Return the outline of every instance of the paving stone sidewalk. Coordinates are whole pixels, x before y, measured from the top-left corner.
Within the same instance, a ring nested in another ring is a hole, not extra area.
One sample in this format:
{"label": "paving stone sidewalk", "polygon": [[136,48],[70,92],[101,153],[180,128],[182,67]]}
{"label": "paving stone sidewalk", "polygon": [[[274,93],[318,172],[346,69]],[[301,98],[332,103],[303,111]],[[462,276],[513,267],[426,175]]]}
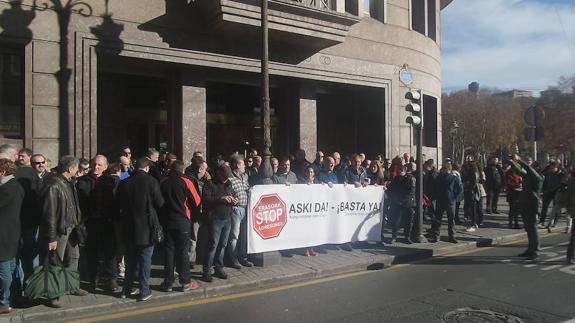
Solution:
{"label": "paving stone sidewalk", "polygon": [[[105,314],[107,312],[125,309],[133,309],[175,301],[199,299],[249,290],[254,290],[339,274],[374,269],[379,269],[401,263],[407,263],[431,257],[516,241],[526,237],[524,229],[507,229],[507,212],[506,205],[500,204],[501,215],[486,215],[483,224],[476,232],[467,233],[464,226],[456,225],[456,236],[460,243],[453,244],[446,241],[446,225],[442,225],[442,240],[436,243],[404,244],[400,238],[396,243],[383,245],[379,243],[355,243],[353,251],[345,251],[336,246],[329,245],[318,248],[321,253],[314,257],[306,257],[296,252],[292,257],[282,257],[281,265],[266,267],[243,268],[239,270],[226,268],[229,278],[225,280],[215,278],[212,283],[200,282],[201,287],[197,290],[184,293],[176,291],[168,293],[157,290],[162,281],[162,266],[154,266],[152,272],[153,299],[145,303],[137,303],[132,299],[122,299],[100,290],[85,297],[67,296],[62,298],[65,307],[58,309],[53,309],[40,304],[26,308],[18,308],[15,312],[0,317],[0,323],[27,321],[60,321],[91,313]],[[553,228],[552,232],[565,232],[565,222],[563,218],[557,227]],[[201,266],[196,265],[192,271],[195,278],[200,278]],[[546,229],[540,229],[540,236],[549,234]],[[425,223],[424,230],[430,227],[429,223]]]}

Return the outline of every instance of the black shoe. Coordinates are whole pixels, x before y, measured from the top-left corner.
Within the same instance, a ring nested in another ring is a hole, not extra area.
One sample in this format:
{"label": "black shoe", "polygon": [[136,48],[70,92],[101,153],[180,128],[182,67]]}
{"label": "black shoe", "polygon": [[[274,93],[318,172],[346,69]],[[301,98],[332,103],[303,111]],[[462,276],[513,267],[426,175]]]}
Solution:
{"label": "black shoe", "polygon": [[534,260],[538,259],[538,254],[534,252],[534,253],[529,254],[526,258],[526,260]]}
{"label": "black shoe", "polygon": [[448,240],[448,242],[456,244],[458,243],[458,240],[453,237],[450,237]]}
{"label": "black shoe", "polygon": [[493,210],[492,213],[495,214],[500,214],[500,212],[496,210]]}
{"label": "black shoe", "polygon": [[573,258],[567,258],[566,260],[567,264],[574,264]]}
{"label": "black shoe", "polygon": [[204,273],[202,277],[202,280],[206,282],[211,283],[213,280],[212,275],[208,273]]}
{"label": "black shoe", "polygon": [[160,286],[160,290],[164,292],[172,292],[173,290],[173,285],[169,283],[165,282],[163,282]]}
{"label": "black shoe", "polygon": [[394,244],[396,242],[396,238],[394,238],[392,237],[389,242],[389,244]]}
{"label": "black shoe", "polygon": [[140,302],[148,301],[152,296],[152,294],[150,291],[149,293],[142,295],[142,294],[138,297],[137,301]]}
{"label": "black shoe", "polygon": [[491,214],[491,211],[490,210],[486,210],[485,213],[486,214]]}
{"label": "black shoe", "polygon": [[242,265],[238,262],[235,262],[231,264],[230,267],[236,269],[242,269]]}
{"label": "black shoe", "polygon": [[242,260],[240,260],[240,264],[245,267],[252,267],[255,265],[252,262],[246,259]]}
{"label": "black shoe", "polygon": [[530,254],[530,252],[526,251],[522,253],[517,255],[517,257],[528,257]]}
{"label": "black shoe", "polygon": [[406,237],[404,241],[405,241],[406,244],[413,244],[413,241],[408,237]]}
{"label": "black shoe", "polygon": [[428,242],[433,243],[437,243],[439,239],[438,238],[438,237],[433,236],[429,238],[428,237]]}
{"label": "black shoe", "polygon": [[223,269],[216,269],[213,276],[217,277],[224,280],[228,279],[228,275],[225,273]]}

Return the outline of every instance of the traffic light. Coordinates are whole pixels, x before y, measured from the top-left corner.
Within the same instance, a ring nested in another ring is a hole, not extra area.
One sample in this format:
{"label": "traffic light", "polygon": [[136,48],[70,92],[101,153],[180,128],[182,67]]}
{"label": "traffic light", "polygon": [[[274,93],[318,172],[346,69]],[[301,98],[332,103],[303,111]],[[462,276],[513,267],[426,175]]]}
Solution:
{"label": "traffic light", "polygon": [[410,103],[406,105],[406,110],[412,114],[406,118],[406,122],[415,127],[419,128],[423,127],[422,98],[422,95],[420,90],[412,90],[407,92],[405,98],[411,101]]}

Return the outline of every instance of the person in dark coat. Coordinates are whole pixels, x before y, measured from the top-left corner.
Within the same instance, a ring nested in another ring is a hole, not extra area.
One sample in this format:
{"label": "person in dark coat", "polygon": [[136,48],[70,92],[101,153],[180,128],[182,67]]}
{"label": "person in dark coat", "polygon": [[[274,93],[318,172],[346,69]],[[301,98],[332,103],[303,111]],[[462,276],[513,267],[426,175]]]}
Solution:
{"label": "person in dark coat", "polygon": [[11,303],[11,287],[16,271],[16,257],[18,250],[20,235],[20,213],[25,194],[24,190],[15,178],[16,167],[15,163],[7,159],[0,159],[0,314],[6,314],[12,312]]}
{"label": "person in dark coat", "polygon": [[516,172],[511,166],[505,173],[506,193],[507,202],[509,203],[508,228],[520,229],[518,221],[520,210],[520,204],[519,200],[521,193],[523,189],[522,184],[523,179]]}
{"label": "person in dark coat", "polygon": [[463,185],[459,177],[452,173],[452,167],[451,163],[446,163],[435,180],[435,188],[437,203],[436,213],[432,225],[431,231],[432,237],[429,242],[437,242],[440,234],[440,229],[443,213],[447,213],[448,225],[448,241],[452,243],[458,243],[455,237],[454,228],[455,223],[454,221],[455,205],[459,196],[463,190]]}
{"label": "person in dark coat", "polygon": [[177,160],[171,163],[169,175],[161,184],[161,190],[165,201],[161,214],[160,221],[164,227],[165,239],[164,246],[165,250],[164,275],[164,280],[162,284],[162,289],[167,292],[171,291],[175,280],[174,271],[175,266],[179,274],[179,281],[182,291],[187,291],[199,288],[198,283],[190,278],[190,261],[188,253],[189,252],[192,226],[192,218],[199,215],[192,212],[200,206],[201,198],[192,180],[184,175],[184,162]]}
{"label": "person in dark coat", "polygon": [[[79,204],[75,183],[73,178],[77,172],[79,167],[79,158],[72,156],[63,156],[60,160],[55,170],[55,173],[45,176],[42,189],[40,194],[41,198],[42,212],[42,223],[40,227],[41,243],[41,247],[45,253],[46,250],[55,252],[62,262],[70,269],[76,271],[78,270],[78,262],[80,255],[79,247],[80,239],[78,232],[79,225],[82,221],[82,216]],[[62,306],[59,298],[49,300],[48,306],[58,308]],[[89,293],[81,289],[73,295],[84,296]],[[44,253],[43,257],[50,256]]]}
{"label": "person in dark coat", "polygon": [[525,229],[528,239],[528,247],[526,251],[518,255],[520,257],[524,257],[531,261],[538,258],[537,252],[539,249],[539,239],[537,227],[537,213],[539,205],[539,194],[540,194],[543,181],[543,177],[535,170],[516,155],[513,158],[510,162],[511,167],[523,178],[523,189],[520,195],[519,201],[521,210],[520,210]]}
{"label": "person in dark coat", "polygon": [[203,188],[204,213],[206,212],[210,230],[205,258],[203,262],[203,280],[207,282],[212,282],[212,266],[216,266],[214,276],[223,279],[227,279],[227,275],[224,270],[224,254],[231,228],[231,218],[233,211],[233,206],[239,202],[239,199],[233,196],[232,186],[229,178],[233,176],[230,166],[224,165],[218,167],[215,181],[211,183],[206,183]]}
{"label": "person in dark coat", "polygon": [[439,174],[435,167],[434,160],[429,158],[423,165],[424,172],[423,177],[423,187],[424,195],[427,199],[428,204],[425,207],[424,215],[427,215],[432,221],[432,223],[436,213],[437,199],[435,189],[436,185],[435,181]]}
{"label": "person in dark coat", "polygon": [[503,183],[504,175],[503,170],[501,166],[497,157],[493,157],[489,159],[489,160],[487,165],[484,170],[486,179],[485,183],[486,197],[486,214],[499,214],[497,207],[499,196]]}
{"label": "person in dark coat", "polygon": [[406,224],[404,227],[405,242],[409,244],[412,243],[410,237],[416,205],[415,199],[416,187],[416,180],[414,176],[407,173],[407,166],[405,165],[400,166],[398,175],[391,182],[387,191],[388,197],[389,195],[391,217],[390,222],[392,233],[392,237],[390,243],[394,243],[397,237],[397,232],[402,222]]}
{"label": "person in dark coat", "polygon": [[540,227],[545,227],[545,221],[547,217],[547,214],[550,203],[554,200],[556,195],[559,191],[566,175],[562,169],[562,164],[553,161],[543,173],[544,175],[542,203],[541,212],[541,216],[539,220]]}
{"label": "person in dark coat", "polygon": [[[97,278],[109,278],[109,291],[116,293],[119,289],[118,280],[118,273],[116,265],[116,249],[114,223],[118,211],[115,197],[120,178],[112,176],[106,172],[108,165],[108,159],[102,155],[97,155],[91,161],[90,173],[78,179],[76,186],[83,216],[86,220],[87,238],[86,244],[88,256],[88,277],[92,290],[96,290],[98,286]],[[98,265],[101,261],[102,267],[100,271]]]}
{"label": "person in dark coat", "polygon": [[140,287],[139,301],[148,301],[152,295],[150,288],[151,261],[154,249],[154,242],[151,238],[153,226],[159,225],[157,214],[164,204],[164,200],[160,190],[160,186],[157,180],[148,174],[150,167],[150,162],[145,156],[136,161],[136,169],[130,177],[120,182],[118,190],[118,199],[120,203],[120,212],[124,229],[126,250],[126,274],[122,293],[122,297],[129,297],[132,292],[133,282],[136,275],[136,270],[140,270],[138,274]]}
{"label": "person in dark coat", "polygon": [[41,187],[41,180],[36,171],[31,165],[31,160],[32,152],[28,149],[23,149],[18,153],[19,161],[19,165],[14,176],[24,190],[25,194],[20,215],[21,225],[21,243],[17,257],[24,274],[23,283],[20,287],[25,288],[25,282],[32,273],[34,268],[39,265],[39,249],[38,240],[39,226],[41,222],[41,211],[38,194]]}

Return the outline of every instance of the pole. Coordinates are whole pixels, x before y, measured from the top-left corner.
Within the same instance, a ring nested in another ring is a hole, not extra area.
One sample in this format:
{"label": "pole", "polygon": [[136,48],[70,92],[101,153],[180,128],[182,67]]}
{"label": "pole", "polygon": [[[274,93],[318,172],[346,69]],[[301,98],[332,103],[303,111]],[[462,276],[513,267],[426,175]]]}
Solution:
{"label": "pole", "polygon": [[[533,161],[537,161],[538,160],[537,155],[538,151],[537,146],[537,141],[535,140],[533,142]],[[537,138],[533,138],[535,139]]]}
{"label": "pole", "polygon": [[[427,242],[426,238],[422,235],[423,219],[423,159],[423,154],[422,150],[423,142],[423,122],[420,126],[416,127],[417,145],[416,153],[417,175],[417,183],[416,210],[417,230],[413,237],[413,241],[417,243],[422,243]],[[423,93],[420,92],[421,96],[420,105],[421,103],[421,111],[424,111],[423,102]],[[423,119],[423,113],[422,115],[422,121]]]}
{"label": "pole", "polygon": [[262,46],[261,69],[261,96],[262,114],[261,118],[264,144],[263,149],[262,163],[259,174],[260,174],[260,179],[262,184],[271,184],[272,171],[271,160],[271,143],[270,120],[270,109],[269,86],[269,71],[268,67],[269,63],[268,34],[268,0],[261,0],[261,34]]}

